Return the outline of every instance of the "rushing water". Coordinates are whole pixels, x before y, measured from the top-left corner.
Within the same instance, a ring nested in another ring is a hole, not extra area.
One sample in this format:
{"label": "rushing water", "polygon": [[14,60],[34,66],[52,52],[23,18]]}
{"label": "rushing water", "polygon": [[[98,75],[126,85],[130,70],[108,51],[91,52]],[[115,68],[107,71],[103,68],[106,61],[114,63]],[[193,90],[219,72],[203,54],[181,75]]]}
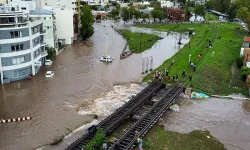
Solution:
{"label": "rushing water", "polygon": [[[0,119],[7,119],[30,116],[34,118],[30,121],[19,122],[6,124],[0,124],[0,150],[6,150],[10,149],[13,150],[18,149],[25,150],[34,149],[50,143],[55,139],[68,133],[67,128],[74,128],[92,120],[92,116],[82,112],[78,113],[77,108],[84,110],[85,104],[89,104],[89,100],[103,98],[104,93],[113,90],[114,85],[119,85],[140,82],[142,78],[141,71],[141,56],[134,54],[123,60],[119,59],[120,54],[126,42],[118,33],[114,32],[110,26],[106,27],[109,33],[108,38],[108,53],[115,59],[112,64],[108,65],[99,61],[100,56],[105,55],[105,34],[103,26],[95,25],[95,33],[89,41],[85,42],[77,42],[69,46],[55,58],[52,66],[43,68],[31,81],[25,80],[2,85],[0,88]],[[176,52],[170,47],[166,47],[162,45],[175,43],[176,39],[170,37],[168,41],[161,40],[158,44],[146,52],[151,55],[150,53],[154,54],[155,67],[161,64],[164,60],[169,58]],[[47,70],[55,71],[55,75],[49,79],[45,79],[44,75]],[[164,52],[165,57],[157,51]],[[103,102],[98,102],[93,104],[99,105]],[[123,103],[119,103],[116,107]],[[95,112],[100,114],[103,112]]]}
{"label": "rushing water", "polygon": [[249,135],[250,127],[250,114],[247,110],[243,109],[244,103],[248,103],[241,100],[234,100],[224,99],[210,98],[212,99],[196,100],[186,100],[181,103],[180,112],[167,114],[165,118],[165,129],[182,133],[188,133],[194,130],[206,130],[210,131],[211,135],[212,135],[225,145],[228,150],[249,150],[250,146],[250,133]]}

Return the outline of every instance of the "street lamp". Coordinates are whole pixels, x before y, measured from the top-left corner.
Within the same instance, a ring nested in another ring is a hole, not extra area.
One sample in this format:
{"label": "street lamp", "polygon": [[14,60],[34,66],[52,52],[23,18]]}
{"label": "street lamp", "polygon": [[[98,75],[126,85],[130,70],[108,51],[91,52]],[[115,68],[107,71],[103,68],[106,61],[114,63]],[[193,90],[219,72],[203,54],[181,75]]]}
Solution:
{"label": "street lamp", "polygon": [[189,54],[189,64],[191,60],[191,56],[193,55]]}

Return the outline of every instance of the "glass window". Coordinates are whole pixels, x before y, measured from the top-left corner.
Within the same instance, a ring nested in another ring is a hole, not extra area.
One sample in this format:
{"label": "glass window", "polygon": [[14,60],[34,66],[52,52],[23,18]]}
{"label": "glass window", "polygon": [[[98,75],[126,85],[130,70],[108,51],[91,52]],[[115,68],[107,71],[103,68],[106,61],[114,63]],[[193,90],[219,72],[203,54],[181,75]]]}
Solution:
{"label": "glass window", "polygon": [[16,58],[16,64],[20,64],[21,63],[21,59],[20,58]]}
{"label": "glass window", "polygon": [[11,51],[15,51],[15,46],[13,44],[11,47]]}
{"label": "glass window", "polygon": [[20,50],[23,50],[23,44],[20,44]]}
{"label": "glass window", "polygon": [[14,33],[16,38],[17,37],[19,36],[18,31],[15,31]]}
{"label": "glass window", "polygon": [[46,17],[44,17],[44,20],[46,20]]}
{"label": "glass window", "polygon": [[16,71],[15,72],[14,70],[13,75],[15,79],[18,75],[18,72]]}
{"label": "glass window", "polygon": [[16,45],[16,51],[20,51],[20,45]]}
{"label": "glass window", "polygon": [[74,2],[71,3],[74,4]]}
{"label": "glass window", "polygon": [[17,61],[15,57],[13,60],[12,58],[12,63],[13,65],[17,64]]}
{"label": "glass window", "polygon": [[24,61],[24,57],[20,57],[22,58],[20,60],[22,64]]}
{"label": "glass window", "polygon": [[49,26],[47,26],[47,29],[49,29]]}

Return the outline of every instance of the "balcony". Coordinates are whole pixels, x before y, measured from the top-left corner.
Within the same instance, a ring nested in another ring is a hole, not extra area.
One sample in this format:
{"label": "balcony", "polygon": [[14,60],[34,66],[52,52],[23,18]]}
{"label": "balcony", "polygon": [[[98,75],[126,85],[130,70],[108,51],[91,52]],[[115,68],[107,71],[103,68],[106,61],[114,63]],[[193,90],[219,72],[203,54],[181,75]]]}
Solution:
{"label": "balcony", "polygon": [[41,57],[46,57],[48,54],[46,50],[42,52],[41,53]]}
{"label": "balcony", "polygon": [[41,30],[40,33],[40,35],[42,35],[46,34],[46,30]]}
{"label": "balcony", "polygon": [[40,45],[42,46],[46,46],[48,44],[43,41],[40,41]]}

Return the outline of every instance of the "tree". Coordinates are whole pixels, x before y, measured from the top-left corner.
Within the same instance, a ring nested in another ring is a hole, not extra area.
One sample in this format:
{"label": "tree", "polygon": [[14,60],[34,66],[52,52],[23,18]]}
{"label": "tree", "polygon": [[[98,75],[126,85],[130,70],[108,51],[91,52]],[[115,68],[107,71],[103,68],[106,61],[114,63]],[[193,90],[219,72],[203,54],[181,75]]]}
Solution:
{"label": "tree", "polygon": [[83,40],[84,40],[92,36],[94,32],[93,24],[94,22],[94,18],[88,5],[84,5],[81,10],[80,19],[81,26],[80,29],[80,35],[82,39]]}
{"label": "tree", "polygon": [[204,17],[205,17],[206,14],[204,6],[200,5],[197,5],[194,10],[195,16],[196,19],[197,15]]}
{"label": "tree", "polygon": [[156,17],[157,19],[159,15],[159,11],[157,10],[153,10],[149,13],[151,13],[151,17],[154,19],[154,23],[156,21]]}
{"label": "tree", "polygon": [[45,49],[47,52],[49,54],[45,57],[48,59],[50,59],[56,55],[56,52],[54,48],[49,46],[46,46]]}
{"label": "tree", "polygon": [[231,3],[231,4],[227,12],[228,16],[228,20],[232,21],[236,18],[237,10],[237,5],[235,3]]}
{"label": "tree", "polygon": [[125,22],[129,20],[129,11],[127,7],[123,7],[121,10],[121,15],[122,19],[124,22],[125,25]]}
{"label": "tree", "polygon": [[140,11],[136,10],[135,9],[134,14],[137,21],[139,18],[141,18],[142,15]]}
{"label": "tree", "polygon": [[119,10],[118,9],[114,9],[110,12],[111,18],[114,18],[112,19],[117,20],[119,16]]}
{"label": "tree", "polygon": [[145,20],[150,18],[150,14],[149,13],[145,13],[141,15],[143,16],[142,17],[144,21],[145,21]]}

